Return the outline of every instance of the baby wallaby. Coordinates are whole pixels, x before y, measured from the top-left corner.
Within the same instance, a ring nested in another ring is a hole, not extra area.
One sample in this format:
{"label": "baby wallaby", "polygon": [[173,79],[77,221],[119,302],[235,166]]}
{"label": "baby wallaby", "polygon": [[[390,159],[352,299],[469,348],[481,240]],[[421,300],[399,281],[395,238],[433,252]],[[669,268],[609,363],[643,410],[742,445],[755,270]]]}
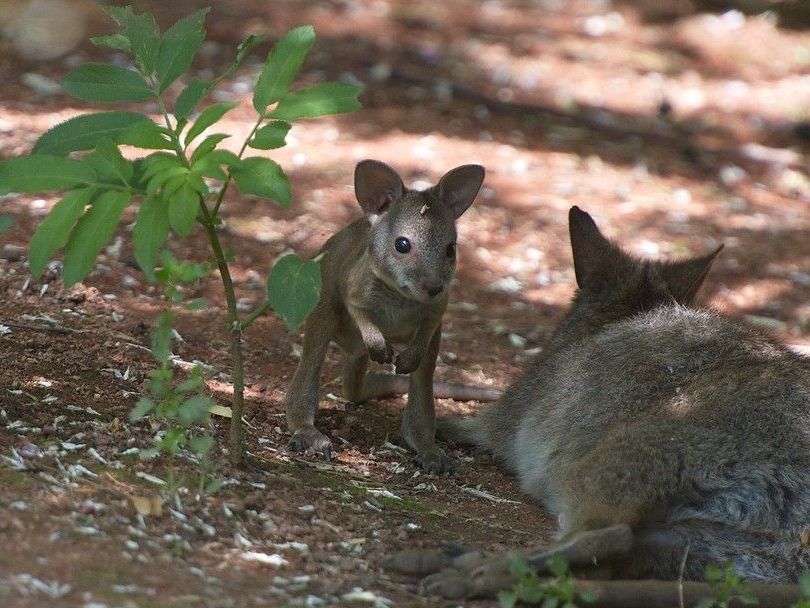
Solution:
{"label": "baby wallaby", "polygon": [[[435,186],[423,191],[408,190],[392,167],[375,160],[364,160],[355,167],[355,194],[365,215],[327,240],[322,249],[322,288],[319,303],[306,321],[302,356],[286,399],[287,423],[293,434],[288,447],[297,452],[311,447],[330,457],[331,441],[314,426],[321,369],[329,342],[334,340],[343,352],[343,393],[348,401],[361,401],[369,392],[363,388],[369,359],[382,363],[394,362],[397,374],[410,374],[407,405],[401,431],[408,445],[417,453],[421,466],[430,473],[450,472],[453,464],[434,440],[433,376],[441,335],[441,324],[456,263],[456,221],[472,203],[484,180],[484,169],[478,165],[464,165],[449,171]],[[392,344],[407,345],[395,357]]]}
{"label": "baby wallaby", "polygon": [[[494,405],[469,418],[439,419],[438,435],[490,449],[519,478],[522,488],[560,518],[562,540],[556,548],[586,565],[598,558],[611,559],[611,577],[678,579],[681,568],[686,579],[703,579],[706,565],[730,560],[743,578],[756,581],[794,582],[810,565],[806,531],[810,523],[810,362],[759,332],[691,303],[720,249],[702,257],[673,262],[643,261],[632,258],[603,236],[590,215],[573,206],[568,216],[578,289],[569,310],[542,353]],[[529,555],[538,568],[555,550]]]}

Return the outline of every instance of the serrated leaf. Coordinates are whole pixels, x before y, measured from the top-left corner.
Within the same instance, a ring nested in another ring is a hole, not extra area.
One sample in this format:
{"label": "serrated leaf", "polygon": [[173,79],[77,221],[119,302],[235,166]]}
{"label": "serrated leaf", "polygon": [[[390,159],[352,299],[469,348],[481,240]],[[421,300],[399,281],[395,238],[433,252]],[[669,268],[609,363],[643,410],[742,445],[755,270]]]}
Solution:
{"label": "serrated leaf", "polygon": [[271,50],[266,60],[254,90],[253,101],[254,108],[262,115],[268,106],[282,98],[287,92],[295,77],[303,61],[314,43],[315,37],[314,28],[310,26],[302,26],[290,30]]}
{"label": "serrated leaf", "polygon": [[127,191],[116,191],[105,191],[98,196],[89,209],[78,221],[70,234],[65,250],[63,273],[63,281],[66,288],[70,287],[85,277],[92,269],[99,251],[112,237],[118,224],[121,214],[130,201],[131,193]]}
{"label": "serrated leaf", "polygon": [[279,148],[285,145],[286,136],[291,127],[290,122],[280,121],[273,121],[268,124],[258,129],[248,143],[249,146],[258,149],[266,150]]}
{"label": "serrated leaf", "polygon": [[189,439],[189,447],[195,454],[204,455],[211,451],[214,445],[214,439],[210,436],[207,435],[203,436],[197,436]]}
{"label": "serrated leaf", "polygon": [[498,593],[498,599],[500,608],[513,608],[516,606],[518,599],[517,594],[512,590],[503,590]]}
{"label": "serrated leaf", "polygon": [[154,401],[148,398],[149,397],[140,397],[135,406],[129,413],[129,421],[134,422],[140,420],[150,413],[155,407]]}
{"label": "serrated leaf", "polygon": [[151,120],[147,119],[135,123],[124,129],[115,137],[115,141],[120,144],[129,145],[145,149],[173,149],[172,144],[158,125]]}
{"label": "serrated leaf", "polygon": [[244,194],[251,194],[267,198],[273,199],[283,207],[288,207],[291,199],[289,180],[279,165],[270,159],[262,157],[250,157],[242,160],[239,166],[233,167],[231,172],[240,191]]}
{"label": "serrated leaf", "polygon": [[205,7],[179,20],[165,32],[161,42],[156,64],[156,71],[161,93],[191,66],[193,59],[205,37],[205,31],[202,25],[210,8]]}
{"label": "serrated leaf", "polygon": [[209,415],[209,409],[214,404],[210,397],[206,395],[194,395],[183,402],[180,407],[178,413],[178,420],[182,426],[188,427],[192,424],[200,422],[207,419]]}
{"label": "serrated leaf", "polygon": [[239,67],[253,47],[264,40],[267,37],[263,35],[256,35],[250,34],[238,44],[236,56],[233,64],[229,67],[229,71],[232,71]]}
{"label": "serrated leaf", "polygon": [[93,44],[100,47],[123,51],[129,53],[131,52],[131,48],[129,40],[121,34],[115,34],[111,35],[107,35],[94,37],[90,39]]}
{"label": "serrated leaf", "polygon": [[133,112],[113,111],[82,115],[69,119],[55,126],[47,131],[38,139],[33,148],[33,154],[45,154],[64,155],[71,151],[90,150],[94,148],[99,140],[106,137],[116,141],[118,136],[134,126],[153,122],[147,117]]}
{"label": "serrated leaf", "polygon": [[281,120],[290,121],[301,118],[311,118],[326,115],[355,111],[361,107],[357,98],[360,92],[360,88],[353,85],[331,82],[314,85],[300,91],[290,93],[281,99],[275,109],[268,114],[269,117]]}
{"label": "serrated leaf", "polygon": [[170,226],[175,233],[180,236],[186,236],[191,233],[194,227],[200,203],[200,195],[186,181],[171,195],[168,206],[168,215]]}
{"label": "serrated leaf", "polygon": [[193,160],[192,169],[192,173],[225,181],[228,175],[221,169],[221,165],[225,165],[229,167],[236,167],[240,165],[241,161],[237,155],[230,151],[221,149],[215,149]]}
{"label": "serrated leaf", "polygon": [[221,102],[212,105],[205,109],[197,118],[192,126],[187,133],[183,142],[187,145],[194,139],[209,127],[222,118],[222,116],[238,104],[234,102]]}
{"label": "serrated leaf", "polygon": [[216,133],[208,136],[198,145],[192,154],[190,161],[193,164],[200,158],[212,152],[220,142],[231,136],[227,134]]}
{"label": "serrated leaf", "polygon": [[76,222],[81,215],[92,194],[92,188],[68,191],[59,202],[55,204],[46,217],[41,221],[30,242],[29,259],[30,272],[35,279],[39,277],[53,252],[65,245]]}
{"label": "serrated leaf", "polygon": [[124,158],[121,154],[117,146],[109,138],[104,138],[98,142],[94,153],[85,158],[85,162],[90,162],[100,179],[118,182],[124,185],[128,185],[134,171],[132,162]]}
{"label": "serrated leaf", "polygon": [[181,92],[176,99],[174,107],[174,114],[178,119],[187,118],[199,102],[206,96],[213,84],[209,81],[198,79],[193,79]]}
{"label": "serrated leaf", "polygon": [[116,66],[104,64],[87,63],[79,66],[69,73],[62,82],[63,86],[70,95],[82,100],[94,103],[126,102],[142,101],[155,96],[144,79],[137,72]]}
{"label": "serrated leaf", "polygon": [[92,185],[96,180],[95,172],[88,164],[65,157],[41,154],[37,154],[8,159],[0,162],[0,195],[6,194],[10,192],[37,192],[48,190],[64,189]]}
{"label": "serrated leaf", "polygon": [[153,15],[146,13],[135,15],[131,6],[121,7],[108,6],[104,8],[121,27],[121,35],[129,41],[130,51],[134,54],[136,61],[146,74],[154,71],[160,45],[160,36]]}
{"label": "serrated leaf", "polygon": [[320,296],[321,282],[320,266],[317,262],[311,261],[304,262],[297,255],[289,254],[279,259],[274,266],[268,278],[267,285],[268,299],[273,310],[279,315],[290,330],[297,328],[317,305]]}
{"label": "serrated leaf", "polygon": [[133,232],[133,246],[135,259],[149,282],[155,282],[154,270],[158,253],[168,237],[169,230],[168,207],[167,203],[159,198],[147,197],[140,206]]}

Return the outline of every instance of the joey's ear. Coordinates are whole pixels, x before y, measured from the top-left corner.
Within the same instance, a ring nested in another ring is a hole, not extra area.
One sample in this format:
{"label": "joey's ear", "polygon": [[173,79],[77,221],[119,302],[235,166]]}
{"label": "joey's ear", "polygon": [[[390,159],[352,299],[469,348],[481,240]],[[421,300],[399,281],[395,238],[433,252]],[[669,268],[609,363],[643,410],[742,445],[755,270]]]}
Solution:
{"label": "joey's ear", "polygon": [[483,182],[485,174],[484,168],[479,165],[471,164],[457,167],[444,175],[435,188],[441,199],[450,209],[454,218],[458,218],[469,208],[476,196]]}
{"label": "joey's ear", "polygon": [[569,211],[569,230],[574,262],[576,279],[579,287],[583,289],[597,289],[602,282],[603,276],[611,259],[620,251],[606,239],[599,230],[591,216],[574,205]]}
{"label": "joey's ear", "polygon": [[672,263],[662,264],[661,273],[672,295],[679,304],[686,304],[691,302],[704,281],[716,257],[723,248],[722,243],[715,251],[705,256]]}
{"label": "joey's ear", "polygon": [[363,160],[356,165],[354,180],[356,197],[361,207],[366,215],[377,215],[381,213],[402,196],[404,190],[404,186],[400,177],[393,169],[384,163],[374,160]]}

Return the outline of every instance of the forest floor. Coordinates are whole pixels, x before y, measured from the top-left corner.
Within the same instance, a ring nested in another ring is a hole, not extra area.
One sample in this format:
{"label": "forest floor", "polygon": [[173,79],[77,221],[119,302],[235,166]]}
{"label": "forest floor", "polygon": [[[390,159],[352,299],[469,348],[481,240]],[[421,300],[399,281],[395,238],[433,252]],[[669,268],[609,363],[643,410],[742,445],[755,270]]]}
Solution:
{"label": "forest floor", "polygon": [[[325,239],[360,214],[351,187],[354,163],[366,157],[395,166],[409,186],[426,187],[455,165],[477,162],[487,167],[486,183],[474,205],[459,221],[459,266],[445,322],[438,378],[504,388],[545,343],[573,293],[574,277],[567,232],[567,210],[575,203],[592,214],[604,232],[638,255],[673,257],[701,254],[726,244],[701,293],[706,304],[765,328],[791,344],[810,344],[810,185],[805,154],[810,141],[810,34],[776,26],[773,17],[700,13],[688,1],[671,3],[670,14],[655,14],[660,2],[473,0],[450,2],[241,0],[213,4],[199,71],[222,71],[239,40],[249,33],[270,32],[275,39],[294,24],[314,23],[319,41],[304,68],[304,82],[327,78],[363,83],[362,109],[355,114],[300,123],[291,130],[287,147],[273,154],[290,176],[294,202],[289,210],[231,192],[223,206],[240,304],[249,307],[263,300],[264,277],[282,252],[312,255]],[[156,427],[127,420],[154,364],[148,351],[150,327],[166,303],[159,290],[147,284],[134,263],[126,221],[87,280],[64,291],[56,264],[41,281],[30,280],[25,257],[30,236],[55,199],[13,194],[0,199],[0,210],[17,221],[0,239],[0,560],[0,604],[22,608],[53,606],[128,607],[335,605],[435,606],[438,600],[417,595],[415,582],[382,570],[378,560],[389,552],[451,540],[499,552],[544,544],[554,535],[556,520],[528,498],[488,455],[449,448],[460,469],[455,478],[420,474],[398,433],[404,398],[390,399],[349,411],[338,399],[338,351],[330,351],[324,373],[318,426],[333,438],[335,460],[287,454],[283,399],[298,360],[301,336],[267,313],[246,334],[248,470],[233,470],[217,451],[217,475],[226,481],[221,491],[198,499],[192,490],[165,502],[162,515],[138,516],[134,501],[160,495],[161,487],[147,476],[167,479],[165,459],[140,460],[133,449],[150,447]],[[42,131],[90,108],[46,86],[82,60],[110,61],[110,54],[87,43],[64,59],[33,64],[0,47],[0,159],[25,154]],[[208,370],[207,388],[219,404],[228,406],[231,388],[223,298],[216,275],[188,292],[211,302],[206,310],[179,314],[174,352],[181,362],[202,361]],[[218,98],[241,102],[223,123],[236,142],[250,130],[250,87],[267,44],[222,86]],[[156,14],[163,28],[205,2],[135,2]],[[169,246],[180,259],[206,260],[205,238],[198,232]],[[469,413],[483,405],[439,400],[439,413]],[[174,473],[193,482],[195,466],[182,458]],[[214,433],[226,445],[228,419],[214,417]]]}

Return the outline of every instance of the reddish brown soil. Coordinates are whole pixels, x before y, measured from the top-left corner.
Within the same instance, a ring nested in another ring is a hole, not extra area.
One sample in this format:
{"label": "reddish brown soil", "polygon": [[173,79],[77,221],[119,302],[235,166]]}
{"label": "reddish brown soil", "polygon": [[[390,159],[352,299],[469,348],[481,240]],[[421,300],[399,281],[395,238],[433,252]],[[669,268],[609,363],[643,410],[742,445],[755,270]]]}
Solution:
{"label": "reddish brown soil", "polygon": [[[238,295],[247,305],[261,302],[263,279],[277,256],[289,249],[308,256],[330,235],[359,213],[350,188],[354,163],[364,158],[378,158],[398,168],[408,184],[432,182],[458,163],[479,162],[488,168],[485,189],[460,223],[460,263],[437,374],[442,378],[505,387],[534,349],[541,348],[574,289],[565,213],[575,203],[592,213],[605,231],[639,254],[673,256],[706,252],[720,242],[727,244],[707,283],[704,298],[715,307],[768,328],[792,344],[810,343],[810,182],[805,171],[810,99],[810,35],[778,28],[768,18],[701,14],[688,2],[674,3],[668,22],[652,20],[655,4],[598,1],[310,2],[243,0],[216,4],[208,19],[210,43],[197,67],[220,71],[244,34],[267,31],[276,37],[295,24],[314,23],[319,38],[302,78],[309,83],[326,78],[363,82],[363,109],[352,115],[298,123],[286,147],[274,154],[292,180],[294,201],[290,211],[232,192],[224,206]],[[133,262],[127,225],[121,226],[122,248],[107,250],[94,273],[81,285],[64,292],[56,275],[30,282],[25,259],[0,260],[0,324],[10,328],[0,342],[0,487],[0,603],[9,606],[257,606],[359,604],[386,606],[437,605],[415,594],[413,582],[384,572],[377,562],[387,552],[452,540],[499,551],[542,544],[552,536],[556,523],[485,455],[451,450],[461,464],[457,479],[421,476],[406,453],[396,450],[402,398],[350,411],[325,395],[338,392],[336,351],[328,355],[318,426],[331,434],[338,453],[330,466],[313,456],[294,458],[282,451],[286,438],[282,407],[301,335],[289,333],[272,313],[258,320],[247,335],[247,445],[254,467],[232,471],[218,449],[218,475],[230,482],[220,492],[198,500],[190,491],[161,515],[139,519],[129,498],[157,492],[137,471],[166,478],[166,460],[141,461],[121,451],[149,445],[156,429],[148,422],[130,424],[127,417],[152,369],[147,332],[166,302],[144,280]],[[109,61],[110,56],[88,44],[66,59],[43,64],[26,62],[0,48],[0,159],[28,152],[39,134],[60,120],[91,109],[61,94],[43,95],[23,84],[28,72],[59,80],[77,60]],[[213,366],[207,389],[222,406],[230,401],[229,365],[221,289],[214,275],[188,293],[210,299],[210,309],[179,316],[176,355]],[[0,198],[0,212],[13,214],[17,222],[0,243],[26,247],[36,225],[56,198],[23,195]],[[267,44],[221,90],[241,104],[222,125],[238,143],[251,126],[249,85]],[[136,2],[140,10],[154,10],[163,26],[205,2]],[[170,245],[177,257],[204,261],[207,245],[200,232]],[[242,559],[245,551],[280,555],[287,563],[275,566]],[[441,413],[474,411],[481,404],[440,401]],[[226,445],[227,420],[216,419],[214,428],[220,445]],[[26,471],[14,471],[12,449],[26,462]],[[191,476],[195,468],[181,459],[177,474]],[[477,487],[493,495],[490,500],[464,490]],[[357,587],[370,596],[347,596]]]}

